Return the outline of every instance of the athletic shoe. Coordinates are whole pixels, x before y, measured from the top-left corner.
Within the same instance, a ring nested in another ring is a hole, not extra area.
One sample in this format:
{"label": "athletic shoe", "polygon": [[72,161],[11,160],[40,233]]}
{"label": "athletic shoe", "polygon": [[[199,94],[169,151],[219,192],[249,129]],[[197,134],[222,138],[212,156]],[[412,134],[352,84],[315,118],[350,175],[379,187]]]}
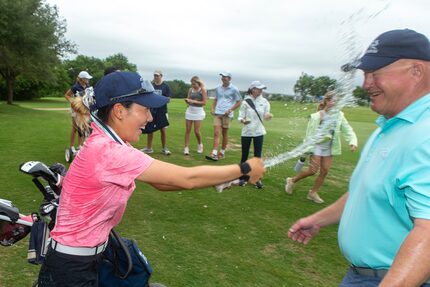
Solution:
{"label": "athletic shoe", "polygon": [[146,148],[142,148],[141,151],[147,154],[152,154],[154,152],[152,148],[150,148],[144,147]]}
{"label": "athletic shoe", "polygon": [[224,189],[229,187],[229,184],[227,183],[221,183],[223,184],[216,185],[215,188],[218,193],[221,193]]}
{"label": "athletic shoe", "polygon": [[207,160],[218,161],[218,156],[215,154],[211,153],[210,155],[206,155],[205,157]]}
{"label": "athletic shoe", "polygon": [[162,153],[165,155],[171,155],[171,153],[167,147],[162,149]]}
{"label": "athletic shoe", "polygon": [[71,146],[70,149],[71,150],[74,155],[77,151],[74,146]]}
{"label": "athletic shoe", "polygon": [[260,189],[264,188],[263,187],[263,185],[261,181],[260,180],[255,183],[255,188]]}
{"label": "athletic shoe", "polygon": [[318,194],[315,192],[309,191],[308,196],[307,194],[307,199],[319,204],[324,203],[324,200],[320,198]]}
{"label": "athletic shoe", "polygon": [[203,144],[198,144],[197,150],[197,154],[198,153],[200,154],[203,153]]}
{"label": "athletic shoe", "polygon": [[290,195],[293,193],[293,189],[294,183],[293,184],[292,178],[289,177],[286,179],[285,192]]}
{"label": "athletic shoe", "polygon": [[189,148],[187,147],[185,147],[183,151],[184,155],[189,155]]}
{"label": "athletic shoe", "polygon": [[225,155],[225,154],[220,151],[219,150],[217,157],[218,155],[218,159],[224,159]]}
{"label": "athletic shoe", "polygon": [[243,187],[244,186],[247,184],[247,181],[243,180],[245,179],[240,179],[239,182],[239,186]]}

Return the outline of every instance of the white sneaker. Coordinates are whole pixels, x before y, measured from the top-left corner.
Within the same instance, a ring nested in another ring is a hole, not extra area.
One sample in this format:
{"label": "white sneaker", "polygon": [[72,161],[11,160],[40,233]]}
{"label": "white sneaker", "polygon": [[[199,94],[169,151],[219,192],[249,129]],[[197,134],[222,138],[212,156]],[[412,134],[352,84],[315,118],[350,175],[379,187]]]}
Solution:
{"label": "white sneaker", "polygon": [[293,193],[293,189],[294,183],[293,184],[292,178],[289,177],[286,179],[285,192],[290,195]]}
{"label": "white sneaker", "polygon": [[184,155],[189,155],[189,147],[185,147],[183,151]]}
{"label": "white sneaker", "polygon": [[197,154],[198,153],[200,154],[203,153],[203,144],[198,144],[197,150]]}
{"label": "white sneaker", "polygon": [[162,153],[165,155],[171,155],[171,153],[167,147],[162,149]]}
{"label": "white sneaker", "polygon": [[323,199],[319,197],[318,193],[316,192],[309,191],[308,196],[307,194],[307,199],[319,204],[324,203],[324,200]]}
{"label": "white sneaker", "polygon": [[152,148],[148,148],[146,147],[142,149],[141,150],[141,151],[147,154],[152,154],[154,152]]}
{"label": "white sneaker", "polygon": [[75,154],[77,150],[76,150],[74,146],[71,146],[70,148],[73,154]]}
{"label": "white sneaker", "polygon": [[228,183],[221,183],[223,184],[216,185],[215,188],[218,193],[224,192],[222,191],[226,188],[228,188]]}

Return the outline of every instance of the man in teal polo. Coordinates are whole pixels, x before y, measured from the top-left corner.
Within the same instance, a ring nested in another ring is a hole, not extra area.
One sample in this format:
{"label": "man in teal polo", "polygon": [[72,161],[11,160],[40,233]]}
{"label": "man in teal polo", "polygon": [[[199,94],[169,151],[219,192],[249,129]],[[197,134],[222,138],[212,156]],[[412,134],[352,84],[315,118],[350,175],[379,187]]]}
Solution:
{"label": "man in teal polo", "polygon": [[342,252],[351,265],[350,269],[339,286],[430,286],[430,116],[430,44],[427,37],[411,29],[386,31],[374,40],[359,61],[349,66],[363,70],[364,74],[363,88],[367,90],[371,103],[371,109],[381,115],[376,122],[379,127],[371,135],[362,151],[360,159],[352,175],[348,191],[336,202],[322,210],[299,220],[291,226],[288,235],[291,239],[306,244],[318,233],[321,227],[340,222],[338,234],[339,245]]}

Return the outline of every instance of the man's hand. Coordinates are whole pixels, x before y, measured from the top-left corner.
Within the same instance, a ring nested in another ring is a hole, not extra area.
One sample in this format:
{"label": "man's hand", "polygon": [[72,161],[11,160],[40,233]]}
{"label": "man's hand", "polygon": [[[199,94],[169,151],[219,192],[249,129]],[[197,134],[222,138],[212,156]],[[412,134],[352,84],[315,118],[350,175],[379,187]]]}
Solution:
{"label": "man's hand", "polygon": [[233,110],[229,109],[224,113],[224,116],[229,116],[232,111]]}
{"label": "man's hand", "polygon": [[321,227],[312,220],[312,217],[306,217],[299,220],[293,224],[290,228],[288,232],[288,237],[293,240],[306,245],[319,231]]}

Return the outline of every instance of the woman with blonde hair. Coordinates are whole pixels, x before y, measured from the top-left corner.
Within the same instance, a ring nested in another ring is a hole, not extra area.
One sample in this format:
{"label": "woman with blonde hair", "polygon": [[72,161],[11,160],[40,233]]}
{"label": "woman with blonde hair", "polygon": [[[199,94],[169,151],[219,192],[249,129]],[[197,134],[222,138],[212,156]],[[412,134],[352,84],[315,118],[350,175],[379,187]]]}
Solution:
{"label": "woman with blonde hair", "polygon": [[193,76],[190,81],[191,83],[191,87],[188,92],[187,98],[185,100],[188,106],[185,115],[185,119],[186,129],[185,134],[184,155],[189,155],[189,145],[191,130],[194,123],[194,133],[196,137],[198,143],[197,148],[197,153],[203,153],[203,147],[202,138],[200,130],[202,121],[205,117],[205,112],[203,108],[207,101],[207,92],[204,84],[202,80],[197,76]]}
{"label": "woman with blonde hair", "polygon": [[328,113],[335,104],[335,98],[336,94],[333,90],[325,94],[324,98],[318,106],[318,111],[310,115],[306,132],[305,142],[308,138],[316,136],[319,131],[319,127],[324,124],[328,124],[329,129],[323,134],[318,136],[320,138],[314,146],[309,147],[309,151],[311,152],[309,166],[306,170],[300,172],[296,176],[287,178],[285,188],[286,193],[292,195],[294,184],[307,177],[316,174],[319,169],[319,174],[307,196],[308,199],[316,203],[323,203],[324,201],[317,193],[324,181],[331,167],[333,155],[341,155],[341,145],[340,134],[342,134],[350,146],[351,151],[354,152],[357,148],[357,136],[341,111],[328,115]]}

